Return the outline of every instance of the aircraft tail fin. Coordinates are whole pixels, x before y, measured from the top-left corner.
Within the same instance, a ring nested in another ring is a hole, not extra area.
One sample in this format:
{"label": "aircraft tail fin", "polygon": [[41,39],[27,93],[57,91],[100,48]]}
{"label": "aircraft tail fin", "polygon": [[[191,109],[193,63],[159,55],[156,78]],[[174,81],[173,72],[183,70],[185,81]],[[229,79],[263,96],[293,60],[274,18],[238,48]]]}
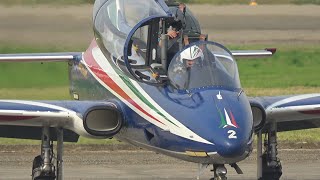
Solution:
{"label": "aircraft tail fin", "polygon": [[60,62],[77,61],[81,60],[82,56],[82,52],[65,52],[61,53],[37,53],[17,54],[0,54],[0,62]]}

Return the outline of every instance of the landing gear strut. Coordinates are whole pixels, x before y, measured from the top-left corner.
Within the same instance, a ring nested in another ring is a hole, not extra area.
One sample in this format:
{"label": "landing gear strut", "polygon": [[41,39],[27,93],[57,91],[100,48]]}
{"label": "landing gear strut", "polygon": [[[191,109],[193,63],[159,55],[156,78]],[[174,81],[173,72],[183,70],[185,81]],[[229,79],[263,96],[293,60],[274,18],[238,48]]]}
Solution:
{"label": "landing gear strut", "polygon": [[57,164],[55,168],[54,164],[54,160],[53,141],[51,140],[50,133],[50,129],[48,126],[44,126],[42,132],[41,154],[35,157],[33,161],[32,174],[32,180],[62,180],[63,168],[62,158],[63,152],[63,129],[59,128],[57,128],[57,155],[56,162]]}
{"label": "landing gear strut", "polygon": [[257,151],[257,175],[259,180],[279,180],[282,174],[282,167],[280,161],[280,160],[277,156],[278,152],[277,151],[277,125],[275,121],[270,124],[270,126],[267,130],[267,138],[265,138],[264,147],[264,151],[262,154],[262,134],[261,130],[258,134]]}

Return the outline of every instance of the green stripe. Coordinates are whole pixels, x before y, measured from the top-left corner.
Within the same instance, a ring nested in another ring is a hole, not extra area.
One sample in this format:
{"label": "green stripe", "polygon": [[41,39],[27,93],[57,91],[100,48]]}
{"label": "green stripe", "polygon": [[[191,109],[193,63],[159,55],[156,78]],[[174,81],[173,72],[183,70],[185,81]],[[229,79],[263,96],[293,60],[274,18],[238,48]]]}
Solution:
{"label": "green stripe", "polygon": [[219,127],[220,128],[225,126],[226,125],[227,125],[226,121],[221,111],[218,109],[221,121],[221,123]]}
{"label": "green stripe", "polygon": [[170,120],[164,115],[155,107],[139,92],[129,79],[129,78],[120,75],[119,77],[124,81],[126,85],[130,88],[137,97],[152,109],[158,114],[160,115],[168,121],[177,127],[180,127],[178,126]]}

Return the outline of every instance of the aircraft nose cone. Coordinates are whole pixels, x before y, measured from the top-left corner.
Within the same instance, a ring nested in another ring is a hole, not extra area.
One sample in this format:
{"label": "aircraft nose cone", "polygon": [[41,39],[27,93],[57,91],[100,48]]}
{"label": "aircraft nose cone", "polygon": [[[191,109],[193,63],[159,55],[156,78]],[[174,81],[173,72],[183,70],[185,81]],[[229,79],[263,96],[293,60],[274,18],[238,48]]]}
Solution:
{"label": "aircraft nose cone", "polygon": [[236,157],[242,155],[245,151],[246,145],[245,143],[235,142],[225,141],[221,143],[221,144],[217,146],[221,148],[218,149],[218,154],[224,157],[229,158]]}

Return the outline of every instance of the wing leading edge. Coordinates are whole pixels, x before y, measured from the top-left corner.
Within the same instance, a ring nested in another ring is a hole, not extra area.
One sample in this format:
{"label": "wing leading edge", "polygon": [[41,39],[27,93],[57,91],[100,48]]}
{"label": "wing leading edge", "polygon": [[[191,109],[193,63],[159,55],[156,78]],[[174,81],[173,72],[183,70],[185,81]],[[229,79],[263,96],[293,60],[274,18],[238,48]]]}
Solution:
{"label": "wing leading edge", "polygon": [[66,62],[74,60],[81,60],[82,56],[82,52],[67,52],[63,53],[37,53],[17,54],[0,54],[0,62]]}
{"label": "wing leading edge", "polygon": [[231,52],[234,57],[238,59],[239,58],[260,58],[269,57],[275,54],[276,52],[276,48],[267,48],[263,50],[232,50]]}
{"label": "wing leading edge", "polygon": [[264,109],[266,113],[266,123],[269,123],[274,120],[277,121],[278,131],[285,131],[305,129],[316,128],[320,128],[320,94],[307,94],[303,95],[282,96],[272,97],[259,97],[251,98],[250,101],[253,105],[259,103]]}

